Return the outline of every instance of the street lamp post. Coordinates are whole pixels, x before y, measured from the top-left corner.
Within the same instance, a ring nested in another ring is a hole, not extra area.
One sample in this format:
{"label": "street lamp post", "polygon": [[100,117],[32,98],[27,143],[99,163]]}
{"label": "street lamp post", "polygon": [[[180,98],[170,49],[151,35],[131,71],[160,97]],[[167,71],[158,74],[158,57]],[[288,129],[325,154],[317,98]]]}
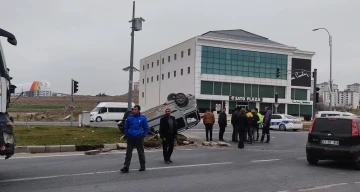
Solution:
{"label": "street lamp post", "polygon": [[135,18],[135,1],[133,1],[133,7],[132,20],[128,21],[132,23],[131,29],[132,27],[131,36],[131,49],[130,62],[130,66],[123,69],[125,71],[129,71],[129,80],[128,99],[128,111],[131,111],[132,107],[132,100],[133,82],[133,71],[140,71],[133,67],[134,46],[134,32],[136,31],[140,31],[142,28],[142,22],[145,21],[143,18]]}
{"label": "street lamp post", "polygon": [[332,81],[332,37],[328,30],[325,28],[316,28],[318,29],[313,29],[313,31],[316,31],[321,29],[326,30],[329,36],[329,40],[330,54],[330,87],[329,85],[330,89],[330,110],[332,110],[332,95],[333,91],[332,84],[333,86]]}

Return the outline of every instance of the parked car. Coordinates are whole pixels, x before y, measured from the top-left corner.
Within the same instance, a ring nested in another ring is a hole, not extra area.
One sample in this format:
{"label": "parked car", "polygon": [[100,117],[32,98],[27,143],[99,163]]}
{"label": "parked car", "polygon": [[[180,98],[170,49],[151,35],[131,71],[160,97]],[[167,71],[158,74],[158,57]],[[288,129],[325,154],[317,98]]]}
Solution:
{"label": "parked car", "polygon": [[283,114],[273,114],[272,116],[270,128],[273,129],[277,129],[282,131],[291,130],[296,131],[303,128],[303,124],[302,121],[291,115]]}
{"label": "parked car", "polygon": [[335,111],[318,111],[317,113],[316,111],[315,117],[320,117],[335,116],[355,116],[355,114],[347,112]]}
{"label": "parked car", "polygon": [[309,129],[308,138],[306,148],[307,160],[309,164],[313,165],[317,164],[319,160],[333,160],[349,162],[355,162],[356,168],[360,170],[360,138],[359,134],[360,130],[360,118],[356,116],[337,116],[335,117],[324,117],[316,118]]}

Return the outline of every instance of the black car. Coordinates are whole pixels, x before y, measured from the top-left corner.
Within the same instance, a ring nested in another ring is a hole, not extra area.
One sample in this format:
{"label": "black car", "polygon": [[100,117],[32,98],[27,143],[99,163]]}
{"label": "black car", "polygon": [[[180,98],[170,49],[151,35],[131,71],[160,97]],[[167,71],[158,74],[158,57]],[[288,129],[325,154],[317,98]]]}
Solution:
{"label": "black car", "polygon": [[308,139],[306,147],[307,159],[308,163],[312,165],[317,164],[319,160],[332,160],[350,162],[355,162],[356,168],[360,170],[360,138],[359,134],[360,130],[360,118],[356,116],[333,116],[331,117],[326,117],[316,118],[309,129]]}

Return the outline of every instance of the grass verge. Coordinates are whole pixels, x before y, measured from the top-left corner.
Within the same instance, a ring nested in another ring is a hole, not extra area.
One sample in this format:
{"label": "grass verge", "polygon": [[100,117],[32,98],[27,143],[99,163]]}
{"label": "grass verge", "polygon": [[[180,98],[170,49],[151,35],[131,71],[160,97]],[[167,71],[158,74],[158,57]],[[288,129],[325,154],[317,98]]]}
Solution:
{"label": "grass verge", "polygon": [[[55,126],[30,126],[29,132],[26,130],[26,126],[15,126],[14,129],[16,140],[17,146],[40,145],[66,145],[89,146],[100,146],[104,144],[119,143],[123,143],[127,140],[119,140],[123,136],[118,129],[114,128],[97,128],[89,127],[91,128],[79,127]],[[153,140],[151,141],[145,141],[145,146],[150,145],[156,147],[161,144],[161,140]],[[147,139],[151,136],[149,136],[145,139]]]}

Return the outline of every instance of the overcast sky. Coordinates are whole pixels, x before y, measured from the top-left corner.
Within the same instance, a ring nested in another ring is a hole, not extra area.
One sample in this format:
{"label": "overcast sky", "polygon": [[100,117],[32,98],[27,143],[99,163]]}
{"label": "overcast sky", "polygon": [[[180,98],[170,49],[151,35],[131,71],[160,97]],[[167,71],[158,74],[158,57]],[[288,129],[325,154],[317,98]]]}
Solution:
{"label": "overcast sky", "polygon": [[[18,43],[16,47],[9,44],[2,37],[2,44],[6,55],[6,59],[14,84],[18,84],[38,80],[45,80],[51,83],[53,92],[70,93],[70,81],[72,77],[79,81],[79,94],[89,94],[94,95],[101,92],[112,95],[118,95],[127,92],[128,86],[128,73],[121,70],[130,64],[130,21],[132,14],[132,0],[0,0],[0,27],[11,32],[17,37]],[[313,51],[317,54],[313,58],[312,67],[318,69],[318,82],[329,81],[329,53],[328,34],[324,31],[311,32],[313,28],[326,27],[333,36],[333,75],[334,83],[339,84],[341,90],[348,84],[359,82],[360,60],[358,47],[360,30],[358,25],[360,16],[360,0],[221,0],[209,0],[205,1],[195,0],[136,0],[136,17],[142,17],[146,20],[143,24],[143,30],[135,33],[135,50],[134,65],[139,68],[140,59],[173,45],[211,30],[242,29],[268,38],[274,41],[308,51]],[[134,78],[138,80],[139,75],[136,71]]]}

